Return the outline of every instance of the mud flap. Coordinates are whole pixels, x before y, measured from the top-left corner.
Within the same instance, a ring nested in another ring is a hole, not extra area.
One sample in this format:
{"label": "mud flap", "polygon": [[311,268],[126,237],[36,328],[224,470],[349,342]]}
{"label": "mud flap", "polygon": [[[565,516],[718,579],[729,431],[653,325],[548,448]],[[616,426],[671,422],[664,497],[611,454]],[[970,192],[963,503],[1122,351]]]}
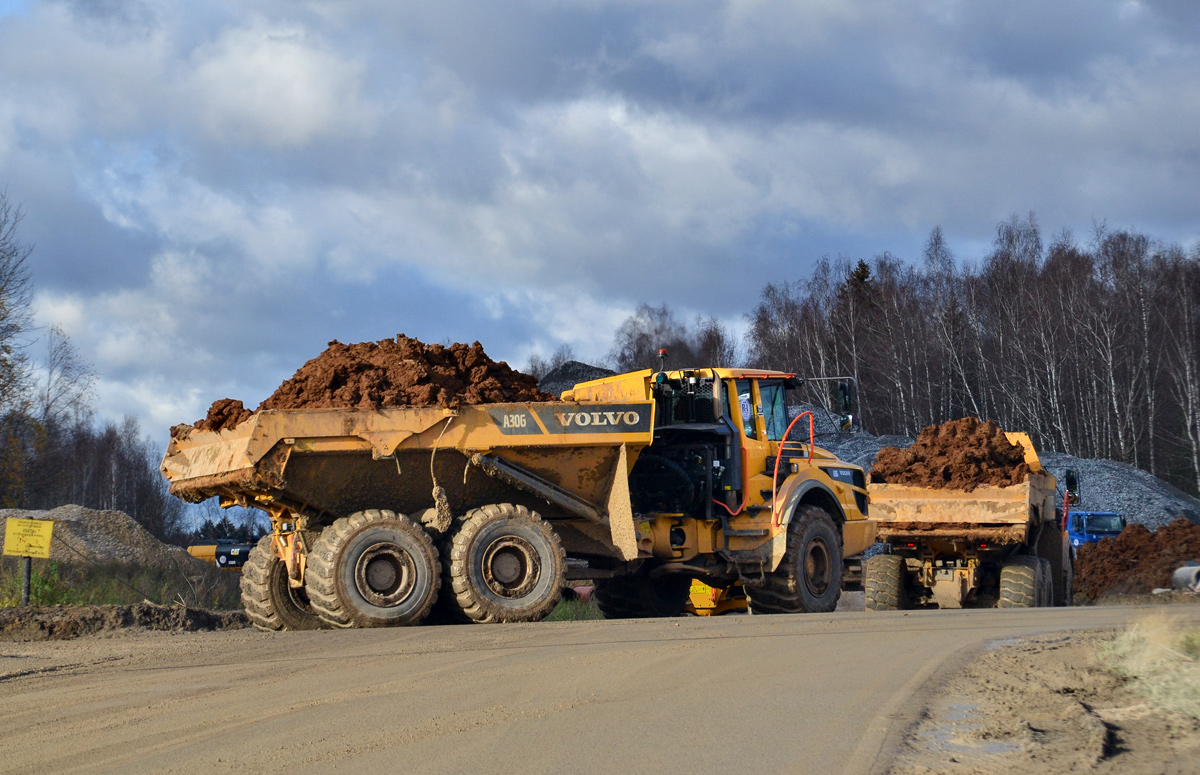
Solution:
{"label": "mud flap", "polygon": [[629,470],[627,450],[626,444],[621,444],[617,461],[613,468],[613,477],[607,498],[606,507],[612,541],[626,561],[638,558],[638,544],[637,533],[634,522],[628,482]]}

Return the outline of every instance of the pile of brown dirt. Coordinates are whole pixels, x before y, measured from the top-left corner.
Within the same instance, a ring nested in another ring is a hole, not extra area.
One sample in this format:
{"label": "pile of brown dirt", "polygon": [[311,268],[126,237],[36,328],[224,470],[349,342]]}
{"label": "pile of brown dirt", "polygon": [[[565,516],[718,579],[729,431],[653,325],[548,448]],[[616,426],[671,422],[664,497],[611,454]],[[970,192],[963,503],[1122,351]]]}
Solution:
{"label": "pile of brown dirt", "polygon": [[885,447],[879,453],[870,472],[873,482],[970,491],[984,485],[1007,486],[1023,482],[1029,474],[1022,447],[1009,441],[998,424],[993,421],[981,422],[978,418],[968,417],[925,428],[912,446],[907,448]]}
{"label": "pile of brown dirt", "polygon": [[241,401],[227,398],[218,400],[211,405],[205,418],[197,422],[194,427],[199,430],[207,430],[216,431],[235,427],[252,416],[253,412],[245,408]]}
{"label": "pile of brown dirt", "polygon": [[[554,396],[538,389],[537,380],[487,356],[481,344],[428,345],[401,334],[394,339],[346,345],[333,340],[322,354],[306,363],[255,410],[331,408],[446,407],[474,404],[555,400]],[[206,418],[191,426],[183,425],[172,427],[172,437],[182,437],[194,429],[221,430],[234,427],[253,415],[238,401],[223,398],[212,405]]]}
{"label": "pile of brown dirt", "polygon": [[181,606],[161,606],[148,603],[131,605],[46,606],[0,609],[0,641],[36,641],[68,639],[96,633],[134,628],[171,631],[208,631],[248,627],[248,620],[243,612],[213,612]]}
{"label": "pile of brown dirt", "polygon": [[1168,525],[1152,532],[1140,524],[1131,524],[1118,536],[1078,547],[1075,568],[1075,593],[1078,601],[1087,602],[1122,594],[1147,594],[1156,588],[1170,588],[1172,573],[1186,561],[1200,561],[1200,526],[1180,517]]}

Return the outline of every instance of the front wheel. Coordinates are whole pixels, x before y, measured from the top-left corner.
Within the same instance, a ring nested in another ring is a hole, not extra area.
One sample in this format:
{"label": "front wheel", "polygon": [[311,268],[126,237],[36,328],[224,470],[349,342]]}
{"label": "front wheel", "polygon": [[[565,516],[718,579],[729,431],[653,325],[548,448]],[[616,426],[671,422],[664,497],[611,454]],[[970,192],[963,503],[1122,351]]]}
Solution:
{"label": "front wheel", "polygon": [[643,567],[634,573],[596,580],[594,598],[604,619],[652,618],[680,616],[683,612],[690,594],[691,580],[688,576],[668,575],[656,578],[650,576],[647,568]]}
{"label": "front wheel", "polygon": [[309,552],[305,577],[307,593],[315,611],[326,624],[339,628],[392,626],[416,624],[427,615],[436,598],[440,584],[440,563],[432,541],[424,528],[404,515],[384,510],[367,510],[337,520],[324,530]]}
{"label": "front wheel", "polygon": [[787,551],[776,570],[765,575],[761,584],[745,585],[752,614],[831,612],[835,609],[841,593],[843,564],[840,532],[832,517],[820,507],[802,504],[788,524]]}
{"label": "front wheel", "polygon": [[242,603],[249,619],[256,628],[267,631],[320,629],[324,625],[313,609],[304,588],[292,587],[289,582],[286,564],[276,556],[272,543],[272,535],[263,536],[251,551],[242,569],[240,584]]}

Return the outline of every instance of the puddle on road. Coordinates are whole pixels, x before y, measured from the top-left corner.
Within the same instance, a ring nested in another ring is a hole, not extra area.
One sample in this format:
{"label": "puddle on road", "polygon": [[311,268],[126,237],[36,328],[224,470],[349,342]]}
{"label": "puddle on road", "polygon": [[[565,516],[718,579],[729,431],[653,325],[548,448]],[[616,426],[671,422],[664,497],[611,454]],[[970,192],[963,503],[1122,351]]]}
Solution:
{"label": "puddle on road", "polygon": [[979,709],[977,705],[963,701],[954,701],[943,704],[939,714],[926,720],[917,736],[930,749],[960,756],[985,756],[1009,753],[1019,750],[1019,745],[1012,741],[980,739],[972,734],[984,728],[979,721]]}

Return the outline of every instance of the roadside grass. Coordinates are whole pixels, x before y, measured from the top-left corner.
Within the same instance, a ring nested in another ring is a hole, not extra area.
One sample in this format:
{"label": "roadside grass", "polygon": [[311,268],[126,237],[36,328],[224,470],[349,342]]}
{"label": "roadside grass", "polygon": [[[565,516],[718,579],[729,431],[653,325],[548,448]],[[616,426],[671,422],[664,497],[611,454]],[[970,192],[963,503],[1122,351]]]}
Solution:
{"label": "roadside grass", "polygon": [[572,621],[595,620],[603,618],[594,600],[585,603],[575,598],[575,600],[562,600],[543,621]]}
{"label": "roadside grass", "polygon": [[1118,672],[1133,680],[1136,688],[1154,704],[1165,710],[1184,713],[1200,720],[1200,628],[1183,627],[1161,615],[1147,617],[1138,621],[1101,651],[1101,656],[1116,668]]}
{"label": "roadside grass", "polygon": [[[239,574],[212,568],[188,569],[118,563],[90,564],[34,560],[31,574],[30,605],[126,605],[138,603],[145,599],[162,604],[183,603],[190,607],[212,610],[232,610],[241,608],[238,585],[240,580]],[[20,605],[22,585],[22,559],[4,556],[0,562],[0,609]]]}

